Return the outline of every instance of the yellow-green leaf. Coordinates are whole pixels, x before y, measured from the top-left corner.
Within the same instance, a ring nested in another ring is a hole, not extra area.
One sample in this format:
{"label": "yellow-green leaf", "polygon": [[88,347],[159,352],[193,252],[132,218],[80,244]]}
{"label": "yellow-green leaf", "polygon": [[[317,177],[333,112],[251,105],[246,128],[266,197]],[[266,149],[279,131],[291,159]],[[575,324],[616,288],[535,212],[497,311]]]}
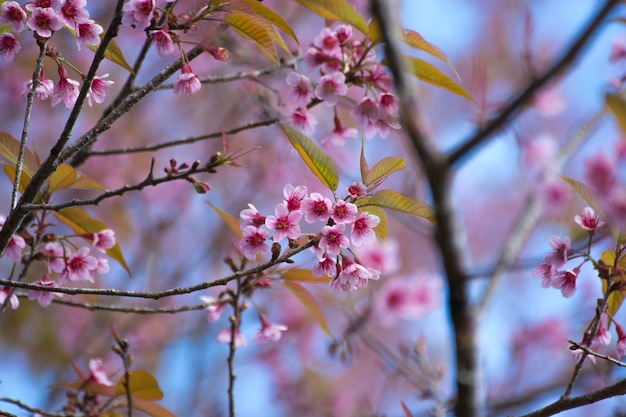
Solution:
{"label": "yellow-green leaf", "polygon": [[376,236],[379,240],[387,240],[388,236],[388,230],[389,228],[387,216],[385,212],[382,208],[377,206],[369,205],[360,209],[374,215],[378,216],[380,218],[380,222],[374,229]]}
{"label": "yellow-green leaf", "polygon": [[325,333],[332,339],[333,337],[329,326],[322,310],[314,297],[306,288],[294,281],[286,280],[282,283],[304,306],[312,317],[320,326]]}
{"label": "yellow-green leaf", "polygon": [[372,197],[364,208],[370,205],[378,206],[391,209],[422,217],[434,223],[435,221],[435,217],[433,209],[428,205],[421,201],[400,193],[389,190],[381,190]]}
{"label": "yellow-green leaf", "polygon": [[410,30],[405,30],[404,40],[408,45],[426,52],[438,58],[446,63],[451,69],[454,73],[456,77],[460,80],[460,76],[445,53],[441,49],[435,45],[427,41],[418,33],[414,31]]}
{"label": "yellow-green leaf", "polygon": [[[4,157],[9,162],[14,165],[16,165],[18,160],[20,145],[22,143],[7,132],[0,131],[0,155]],[[35,154],[26,147],[24,151],[23,172],[32,177],[37,170],[40,164],[39,160]],[[15,180],[11,177],[11,181]]]}
{"label": "yellow-green leaf", "polygon": [[[139,410],[148,415],[152,417],[175,417],[177,416],[165,408],[151,401],[147,401],[139,399],[133,399],[133,409]],[[124,406],[126,401],[122,400]]]}
{"label": "yellow-green leaf", "polygon": [[[608,305],[609,323],[610,325],[611,317],[616,315],[623,302],[626,297],[626,291],[622,290],[620,291],[613,291],[609,296]],[[608,250],[602,253],[601,259],[606,265],[610,267],[612,271],[616,263],[615,258],[616,254],[615,251]],[[626,257],[622,256],[617,264],[622,270],[626,265]],[[626,276],[623,274],[617,274],[615,281],[615,283],[626,280]],[[604,294],[607,290],[606,286],[607,284],[606,280],[602,280],[602,290]]]}
{"label": "yellow-green leaf", "polygon": [[205,202],[217,213],[232,231],[236,234],[239,239],[243,239],[243,234],[240,228],[240,222],[229,214],[221,210],[210,202]]}
{"label": "yellow-green leaf", "polygon": [[613,114],[618,124],[623,132],[626,132],[626,103],[620,96],[613,94],[607,94],[605,97],[606,104]]}
{"label": "yellow-green leaf", "polygon": [[[122,51],[114,38],[109,44],[105,53],[105,58],[125,69],[130,73],[134,74],[133,70],[126,60]],[[88,48],[95,52],[98,48],[98,45],[93,45],[87,44]],[[71,32],[77,35],[75,31]],[[103,34],[99,37],[103,38]]]}
{"label": "yellow-green leaf", "polygon": [[308,269],[302,269],[294,268],[286,271],[281,274],[281,278],[285,280],[301,282],[316,284],[324,283],[326,284],[330,282],[331,278],[327,276],[318,277],[312,274],[312,270]]}
{"label": "yellow-green leaf", "polygon": [[246,2],[258,15],[266,19],[274,25],[282,30],[288,34],[298,43],[299,43],[297,38],[291,27],[289,25],[280,15],[273,10],[266,6],[256,0],[241,0]]}
{"label": "yellow-green leaf", "polygon": [[320,180],[324,185],[332,191],[336,191],[339,180],[336,167],[333,160],[318,147],[313,140],[297,130],[285,124],[280,124],[284,131],[290,142],[299,154],[309,168]]}
{"label": "yellow-green leaf", "polygon": [[355,9],[353,5],[344,0],[295,0],[300,4],[322,17],[326,19],[346,22],[355,27],[364,34],[368,34],[368,26],[365,20]]}
{"label": "yellow-green leaf", "polygon": [[[158,382],[154,376],[147,371],[139,370],[134,370],[129,373],[129,390],[133,398],[137,398],[145,400],[159,400],[163,398],[163,393],[159,387]],[[122,375],[118,381],[115,388],[115,393],[118,395],[126,395],[126,389],[124,385],[125,375]]]}
{"label": "yellow-green leaf", "polygon": [[55,191],[68,188],[81,189],[94,189],[104,191],[104,188],[92,178],[85,175],[76,170],[68,164],[61,164],[48,180],[48,193],[51,194]]}
{"label": "yellow-green leaf", "polygon": [[457,84],[457,83],[434,66],[423,60],[413,57],[407,57],[408,60],[412,68],[413,74],[416,78],[428,83],[445,89],[451,92],[474,101],[470,94],[462,87]]}
{"label": "yellow-green leaf", "polygon": [[[55,217],[60,221],[64,223],[68,226],[78,235],[83,235],[87,233],[96,233],[106,229],[110,229],[104,222],[92,218],[85,210],[75,207],[71,207],[54,212]],[[130,270],[125,260],[119,244],[117,243],[111,248],[106,250],[106,254],[119,263],[127,272],[130,276]],[[86,237],[85,240],[89,241]]]}
{"label": "yellow-green leaf", "polygon": [[228,13],[224,18],[224,22],[228,23],[233,29],[241,35],[251,40],[256,43],[262,53],[265,55],[275,63],[278,63],[278,56],[270,33],[261,18],[238,12]]}
{"label": "yellow-green leaf", "polygon": [[578,181],[568,177],[562,176],[560,177],[567,182],[597,213],[604,218],[604,216],[596,198],[593,190],[588,186]]}
{"label": "yellow-green leaf", "polygon": [[[20,193],[23,193],[25,189],[28,185],[31,179],[30,175],[24,171],[23,171],[20,177],[20,184],[18,188]],[[4,171],[12,184],[15,180],[16,168],[14,165],[3,164]]]}
{"label": "yellow-green leaf", "polygon": [[364,183],[367,187],[373,184],[379,185],[386,177],[395,172],[403,170],[405,167],[405,161],[403,158],[395,157],[385,157],[374,165],[364,177]]}
{"label": "yellow-green leaf", "polygon": [[367,162],[365,158],[364,151],[364,136],[362,136],[361,152],[360,159],[360,170],[362,181],[365,182],[365,179],[368,174],[369,170]]}

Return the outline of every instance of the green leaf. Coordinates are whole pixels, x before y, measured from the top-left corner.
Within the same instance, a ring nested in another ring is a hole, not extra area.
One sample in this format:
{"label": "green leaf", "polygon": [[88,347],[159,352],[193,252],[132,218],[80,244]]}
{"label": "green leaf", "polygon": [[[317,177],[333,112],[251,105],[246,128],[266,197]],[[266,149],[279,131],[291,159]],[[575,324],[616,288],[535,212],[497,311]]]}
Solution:
{"label": "green leaf", "polygon": [[384,179],[393,173],[404,169],[406,164],[405,160],[403,158],[395,157],[388,157],[381,160],[374,165],[364,177],[364,183],[367,187],[373,184],[380,185]]}
{"label": "green leaf", "polygon": [[241,35],[251,40],[256,43],[262,53],[275,63],[278,64],[278,56],[270,33],[265,25],[263,20],[258,17],[239,12],[228,13],[224,18],[224,22],[228,23],[233,29]]}
{"label": "green leaf", "polygon": [[376,19],[372,19],[369,24],[368,27],[368,35],[373,44],[375,44],[382,41],[382,34],[379,23]]}
{"label": "green leaf", "polygon": [[240,222],[235,218],[229,214],[221,210],[210,202],[205,202],[218,214],[227,225],[236,235],[239,239],[243,239],[243,234],[240,228]]}
{"label": "green leaf", "polygon": [[[608,304],[608,311],[609,319],[608,326],[611,322],[611,317],[615,316],[619,310],[626,296],[626,290],[622,290],[620,291],[614,291],[609,295]],[[616,264],[615,259],[616,254],[615,251],[607,250],[601,255],[601,259],[605,264],[609,266],[612,272]],[[618,267],[623,270],[626,265],[626,258],[622,256],[618,263]],[[615,283],[626,280],[626,274],[618,274],[615,279]],[[606,280],[602,280],[602,290],[605,294],[607,289],[606,287],[607,283]]]}
{"label": "green leaf", "polygon": [[176,417],[176,415],[171,412],[163,407],[151,401],[147,401],[139,399],[133,399],[133,408],[141,411],[147,414],[152,417]]}
{"label": "green leaf", "polygon": [[[0,131],[0,156],[2,156],[9,162],[14,165],[16,165],[18,160],[20,146],[21,142],[7,132]],[[23,172],[32,177],[37,170],[40,164],[39,158],[29,149],[25,147],[24,152]],[[14,177],[10,179],[13,181]]]}
{"label": "green leaf", "polygon": [[365,179],[368,174],[369,170],[367,162],[365,158],[364,151],[364,136],[362,136],[361,152],[360,159],[360,171],[362,180],[365,184]]}
{"label": "green leaf", "polygon": [[325,333],[332,339],[333,337],[329,326],[322,310],[314,297],[306,288],[294,281],[286,280],[282,283],[304,306],[312,317],[320,326]]}
{"label": "green leaf", "polygon": [[355,27],[364,34],[368,34],[368,26],[363,17],[355,10],[354,6],[349,3],[345,0],[295,0],[300,4],[322,17],[326,19],[346,22]]}
{"label": "green leaf", "polygon": [[[146,371],[140,370],[134,370],[129,373],[129,390],[133,398],[137,398],[145,400],[159,400],[163,398],[163,392],[160,390],[157,379],[153,375]],[[122,375],[116,385],[115,392],[118,395],[126,395],[126,389],[124,385],[125,375]]]}
{"label": "green leaf", "polygon": [[613,114],[622,132],[626,132],[626,103],[620,96],[613,94],[606,94],[605,99],[607,105]]}
{"label": "green leaf", "polygon": [[560,177],[567,182],[597,213],[602,217],[606,219],[601,210],[598,202],[595,197],[594,191],[588,186],[578,181],[568,177],[562,176]]}
{"label": "green leaf", "polygon": [[[24,171],[20,177],[20,184],[18,188],[20,193],[23,193],[25,189],[28,185],[31,179],[30,175]],[[16,168],[14,165],[3,164],[4,171],[12,184],[15,180]]]}
{"label": "green leaf", "polygon": [[366,206],[362,206],[365,208],[371,205],[392,209],[425,218],[426,219],[434,223],[435,219],[434,211],[430,206],[423,202],[403,194],[388,190],[381,190],[376,193],[369,201]]}
{"label": "green leaf", "polygon": [[257,0],[242,0],[246,3],[260,16],[266,19],[274,25],[282,30],[288,34],[299,44],[298,40],[295,34],[292,29],[286,21],[277,13],[275,11],[264,5]]}
{"label": "green leaf", "polygon": [[318,284],[323,283],[327,284],[330,282],[331,278],[327,276],[318,277],[314,275],[310,269],[302,269],[294,268],[283,272],[280,277],[285,280],[292,281],[309,283],[314,284]]}
{"label": "green leaf", "polygon": [[297,130],[285,124],[281,124],[281,126],[293,147],[294,147],[314,175],[318,177],[323,184],[332,191],[336,191],[339,180],[336,167],[333,160],[318,147],[313,140]]}
{"label": "green leaf", "polygon": [[413,74],[416,78],[428,83],[445,89],[451,92],[474,101],[470,94],[449,77],[439,70],[439,69],[423,60],[413,57],[407,57],[408,60],[412,68]]}
{"label": "green leaf", "polygon": [[410,30],[405,30],[404,40],[408,45],[426,52],[436,57],[446,63],[451,69],[454,73],[456,77],[460,80],[460,76],[445,53],[441,49],[435,45],[427,41],[418,33],[414,31]]}
{"label": "green leaf", "polygon": [[380,222],[374,229],[376,236],[379,240],[387,240],[388,236],[389,229],[388,220],[386,213],[381,207],[370,205],[360,209],[374,215],[378,216],[380,218]]}
{"label": "green leaf", "polygon": [[93,189],[103,191],[106,189],[103,187],[92,178],[85,175],[76,170],[68,164],[61,164],[48,180],[48,194],[51,194],[55,191],[68,188],[77,189]]}
{"label": "green leaf", "polygon": [[[64,223],[68,226],[78,235],[83,235],[87,233],[96,233],[106,229],[110,229],[105,223],[99,220],[91,218],[89,214],[85,210],[74,207],[59,210],[58,212],[54,212],[55,217],[60,221]],[[130,270],[125,260],[119,244],[117,243],[111,248],[106,250],[106,254],[116,261],[131,275]],[[87,241],[91,243],[89,239],[83,238]]]}
{"label": "green leaf", "polygon": [[[109,44],[105,53],[105,58],[125,69],[130,73],[134,75],[133,69],[128,63],[125,58],[123,53],[116,41],[113,39]],[[95,52],[99,46],[87,44],[88,48]],[[77,33],[73,30],[71,30],[75,37]],[[100,35],[101,39],[104,34]]]}

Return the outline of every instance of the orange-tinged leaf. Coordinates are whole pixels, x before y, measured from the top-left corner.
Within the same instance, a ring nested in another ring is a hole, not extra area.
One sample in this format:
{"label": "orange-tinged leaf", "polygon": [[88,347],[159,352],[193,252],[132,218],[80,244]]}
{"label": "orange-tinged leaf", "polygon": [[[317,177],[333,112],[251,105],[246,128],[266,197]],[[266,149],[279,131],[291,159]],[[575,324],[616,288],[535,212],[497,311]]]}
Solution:
{"label": "orange-tinged leaf", "polygon": [[[137,398],[145,400],[159,400],[163,398],[163,393],[159,387],[158,382],[154,376],[148,372],[143,370],[134,370],[129,373],[129,390],[133,398]],[[124,383],[125,375],[122,375],[117,383],[115,387],[115,393],[118,395],[126,395],[126,390]]]}
{"label": "orange-tinged leaf", "polygon": [[[68,226],[78,235],[82,235],[86,233],[96,233],[106,229],[110,229],[105,223],[99,220],[91,218],[89,214],[85,210],[74,207],[59,210],[58,212],[54,212],[55,217],[60,221],[64,223]],[[106,254],[119,263],[127,272],[130,276],[130,270],[125,260],[119,244],[117,243],[113,247],[107,250]]]}
{"label": "orange-tinged leaf", "polygon": [[331,278],[327,276],[318,277],[314,275],[310,269],[302,269],[294,268],[286,271],[281,274],[281,278],[285,280],[301,282],[316,284],[322,283],[327,284],[330,282]]}
{"label": "orange-tinged leaf", "polygon": [[445,89],[451,92],[469,99],[470,100],[474,101],[471,95],[463,88],[457,84],[457,83],[434,66],[423,60],[413,57],[407,57],[408,60],[412,68],[413,74],[416,78],[428,83]]}
{"label": "orange-tinged leaf", "polygon": [[235,218],[229,214],[221,210],[209,201],[205,202],[218,214],[227,225],[236,235],[239,239],[243,239],[243,234],[240,228],[240,222]]}
{"label": "orange-tinged leaf", "polygon": [[[626,290],[614,291],[609,295],[608,306],[609,320],[608,324],[610,324],[612,318],[619,310],[626,296]],[[616,255],[615,251],[607,250],[602,254],[600,259],[612,270],[616,264],[615,259]],[[618,266],[623,269],[626,265],[626,257],[621,257],[618,263]],[[615,282],[626,281],[626,277],[623,273],[616,276]],[[607,284],[606,280],[602,280],[602,290],[605,294],[607,289]]]}
{"label": "orange-tinged leaf", "polygon": [[426,52],[438,58],[447,64],[451,69],[454,73],[456,77],[460,80],[460,76],[445,53],[441,49],[435,45],[427,41],[418,33],[414,31],[410,30],[405,30],[404,40],[408,45]]}
{"label": "orange-tinged leaf", "polygon": [[568,177],[562,176],[560,177],[567,182],[600,216],[604,217],[598,203],[593,190],[588,186],[578,181]]}
{"label": "orange-tinged leaf", "polygon": [[364,177],[364,184],[368,186],[375,183],[378,185],[388,176],[393,173],[404,169],[406,164],[405,160],[403,158],[395,157],[386,157],[381,160],[374,165]]}
{"label": "orange-tinged leaf", "polygon": [[339,179],[334,161],[320,149],[314,141],[299,131],[285,124],[280,124],[284,131],[290,142],[310,169],[326,187],[333,191],[337,189]]}
{"label": "orange-tinged leaf", "polygon": [[306,288],[294,281],[286,280],[282,283],[304,306],[312,317],[320,326],[328,336],[332,339],[333,337],[325,316],[322,310],[314,297]]}
{"label": "orange-tinged leaf", "polygon": [[75,170],[74,168],[67,164],[61,164],[48,180],[48,193],[51,194],[55,191],[68,188],[81,189],[94,189],[104,191],[105,189],[93,179]]}
{"label": "orange-tinged leaf", "polygon": [[[151,401],[147,401],[139,399],[133,399],[133,408],[147,414],[152,417],[175,417],[177,416],[165,408]],[[122,400],[123,405],[126,402]]]}
{"label": "orange-tinged leaf", "polygon": [[[20,146],[21,142],[7,132],[0,131],[0,155],[4,157],[9,162],[14,165],[16,165],[18,160]],[[32,177],[37,170],[40,164],[39,160],[33,152],[29,148],[24,148],[24,155],[23,172]],[[14,177],[10,179],[13,181]]]}
{"label": "orange-tinged leaf", "polygon": [[362,181],[365,182],[365,179],[369,171],[368,165],[364,154],[364,136],[362,136],[361,152],[360,157],[360,170]]}
{"label": "orange-tinged leaf", "polygon": [[377,216],[380,218],[380,222],[374,229],[376,236],[379,240],[387,240],[388,236],[388,228],[389,230],[388,220],[387,216],[385,212],[382,208],[377,206],[370,205],[362,208],[361,210]]}
{"label": "orange-tinged leaf", "polygon": [[53,388],[61,388],[92,393],[108,397],[112,397],[116,396],[114,387],[105,385],[92,381],[85,383],[85,379],[69,383],[64,383],[54,384],[50,386]]}
{"label": "orange-tinged leaf", "polygon": [[256,43],[262,53],[275,63],[278,63],[278,56],[270,33],[261,18],[238,12],[228,13],[224,18],[224,22],[228,23],[233,29],[241,35],[251,40]]}
{"label": "orange-tinged leaf", "polygon": [[[132,68],[125,59],[124,55],[114,38],[109,44],[105,53],[105,58],[125,69],[130,73],[135,74]],[[88,48],[95,52],[99,46],[97,45],[91,45],[87,44]],[[71,30],[75,37],[77,33],[73,30]],[[101,39],[104,34],[100,35]]]}
{"label": "orange-tinged leaf", "polygon": [[404,413],[405,413],[405,417],[413,417],[413,416],[409,409],[404,402],[405,401],[401,401],[401,405]]}
{"label": "orange-tinged leaf", "polygon": [[368,26],[365,20],[355,9],[353,5],[344,0],[295,0],[300,4],[322,17],[326,19],[345,22],[350,24],[355,27],[364,34],[368,34]]}
{"label": "orange-tinged leaf", "polygon": [[435,217],[433,209],[428,205],[421,201],[400,193],[389,190],[381,190],[376,193],[363,208],[366,209],[370,205],[378,206],[395,210],[422,217],[434,223],[435,221]]}
{"label": "orange-tinged leaf", "polygon": [[241,0],[246,2],[258,15],[266,19],[274,25],[282,30],[288,34],[293,38],[296,43],[299,43],[297,38],[291,27],[289,25],[280,15],[273,10],[266,6],[256,0]]}
{"label": "orange-tinged leaf", "polygon": [[122,417],[124,416],[116,411],[110,411],[102,414],[99,414],[100,417]]}
{"label": "orange-tinged leaf", "polygon": [[[15,180],[16,168],[14,165],[3,164],[4,171],[12,184]],[[25,189],[28,185],[31,179],[30,175],[24,171],[23,171],[20,178],[19,192],[23,193]]]}
{"label": "orange-tinged leaf", "polygon": [[613,94],[606,94],[605,99],[607,105],[613,114],[622,132],[626,132],[626,103],[620,96]]}

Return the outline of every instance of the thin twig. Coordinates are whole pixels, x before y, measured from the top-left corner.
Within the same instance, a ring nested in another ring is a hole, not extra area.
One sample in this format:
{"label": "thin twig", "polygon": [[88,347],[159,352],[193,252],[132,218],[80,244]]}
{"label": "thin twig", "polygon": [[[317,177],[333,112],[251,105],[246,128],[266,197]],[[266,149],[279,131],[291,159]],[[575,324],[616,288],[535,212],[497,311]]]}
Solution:
{"label": "thin twig", "polygon": [[[47,417],[73,417],[69,415],[62,413],[51,413],[35,407],[32,407],[18,400],[10,398],[4,397],[0,397],[0,402],[4,402],[12,404],[16,406],[32,413],[37,413]],[[15,416],[12,414],[5,413],[10,416]],[[5,412],[0,412],[3,413]]]}
{"label": "thin twig", "polygon": [[[143,314],[175,314],[183,312],[203,310],[209,306],[214,304],[218,304],[224,302],[223,300],[216,301],[215,303],[207,303],[191,305],[187,305],[178,307],[157,307],[153,308],[149,307],[138,307],[104,304],[75,302],[59,299],[54,299],[51,303],[72,307],[86,309],[92,311],[108,311],[120,313]],[[21,297],[25,297],[23,294]]]}
{"label": "thin twig", "polygon": [[626,367],[626,363],[620,361],[616,359],[606,355],[598,353],[586,346],[569,339],[566,340],[575,348],[571,350],[581,350],[585,352],[589,355],[597,357],[622,367]]}

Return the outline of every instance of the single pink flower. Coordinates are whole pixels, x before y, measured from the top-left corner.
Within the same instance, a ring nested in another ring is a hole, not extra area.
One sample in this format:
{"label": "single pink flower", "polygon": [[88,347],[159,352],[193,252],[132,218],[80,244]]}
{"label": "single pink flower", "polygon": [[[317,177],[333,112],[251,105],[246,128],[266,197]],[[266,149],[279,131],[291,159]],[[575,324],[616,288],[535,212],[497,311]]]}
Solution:
{"label": "single pink flower", "polygon": [[314,95],[309,78],[296,72],[290,72],[286,78],[286,83],[292,87],[288,93],[287,98],[287,102],[294,102],[297,107],[306,107]]}
{"label": "single pink flower", "polygon": [[310,47],[307,51],[303,56],[303,60],[307,66],[311,69],[315,69],[321,66],[327,62],[331,58],[316,48]]}
{"label": "single pink flower", "polygon": [[611,195],[613,188],[617,185],[616,167],[614,163],[607,158],[604,154],[600,152],[585,161],[585,169],[586,167],[585,178],[586,182],[600,194],[603,195]]}
{"label": "single pink flower", "polygon": [[79,82],[68,78],[68,74],[64,67],[60,66],[58,71],[60,78],[59,82],[53,88],[51,105],[55,106],[62,101],[66,108],[70,109],[74,106],[79,94]]}
{"label": "single pink flower", "polygon": [[102,360],[98,359],[91,359],[89,362],[89,366],[90,374],[88,378],[87,382],[93,382],[101,385],[108,386],[113,386],[113,384],[105,371]]}
{"label": "single pink flower", "polygon": [[599,325],[598,330],[591,346],[592,348],[596,348],[600,346],[606,346],[610,345],[611,339],[611,334],[607,327],[607,321],[608,319],[606,314],[602,314]]}
{"label": "single pink flower", "polygon": [[206,306],[207,314],[207,318],[208,322],[217,322],[221,316],[225,302],[219,302],[217,298],[210,296],[200,296],[200,300],[208,306]]}
{"label": "single pink flower", "polygon": [[340,45],[344,45],[352,38],[353,32],[352,27],[348,25],[344,24],[341,24],[336,27],[335,31],[335,35]]}
{"label": "single pink flower", "polygon": [[103,103],[106,97],[106,94],[111,88],[115,81],[105,79],[110,75],[108,73],[100,76],[94,76],[87,97],[88,103],[91,108],[92,104],[92,97],[95,102],[99,104]]}
{"label": "single pink flower", "polygon": [[[31,300],[36,300],[40,305],[40,306],[45,308],[51,304],[54,296],[62,297],[64,295],[61,293],[57,293],[50,291],[32,290],[28,290],[28,298]],[[49,274],[45,274],[42,280],[34,282],[32,283],[38,285],[53,288],[57,288],[58,284],[54,281],[50,280]]]}
{"label": "single pink flower", "polygon": [[581,268],[577,267],[572,270],[564,270],[556,272],[552,281],[553,288],[560,289],[562,293],[563,297],[568,298],[572,297],[576,291],[577,285],[577,279],[580,269]]}
{"label": "single pink flower", "polygon": [[334,31],[327,27],[324,27],[319,35],[313,40],[313,45],[327,54],[335,54],[340,51],[339,41]]}
{"label": "single pink flower", "polygon": [[351,241],[354,246],[361,246],[362,244],[371,242],[377,239],[374,230],[374,228],[380,223],[380,219],[378,216],[365,212],[359,214],[359,217],[351,225]]}
{"label": "single pink flower", "polygon": [[93,281],[92,272],[98,267],[98,263],[97,259],[89,254],[89,249],[86,247],[82,247],[69,257],[66,263],[65,268],[61,274],[60,278],[61,282],[65,282],[69,281],[73,282],[78,281]]}
{"label": "single pink flower", "polygon": [[546,263],[541,263],[533,269],[533,276],[537,278],[542,279],[542,288],[548,288],[552,286],[552,280],[557,270],[553,265]]}
{"label": "single pink flower", "polygon": [[7,286],[3,286],[0,290],[0,306],[4,305],[8,298],[9,304],[13,310],[17,309],[19,306],[19,299],[13,290],[13,288]]}
{"label": "single pink flower", "polygon": [[98,250],[103,253],[106,253],[106,250],[111,249],[116,243],[115,234],[113,230],[109,229],[105,229],[96,233],[88,233],[83,236],[87,239],[92,240],[92,245]]}
{"label": "single pink flower", "polygon": [[322,140],[322,144],[329,142],[334,146],[344,146],[349,139],[357,137],[358,133],[356,129],[352,128],[347,128],[342,125],[339,118],[335,116],[334,123],[335,126],[333,131],[326,137]]}
{"label": "single pink flower", "polygon": [[399,270],[400,264],[398,242],[390,239],[382,243],[377,240],[367,243],[365,243],[361,246],[356,246],[351,248],[356,255],[362,265],[380,271],[385,274],[393,274]]}
{"label": "single pink flower", "polygon": [[18,33],[24,29],[27,17],[26,13],[21,7],[18,2],[14,1],[8,1],[3,3],[0,7],[0,24],[4,25],[11,24],[13,32]]}
{"label": "single pink flower", "polygon": [[616,328],[618,336],[618,340],[616,346],[617,351],[617,355],[620,359],[621,358],[625,355],[626,355],[626,332],[625,332],[623,327],[620,325],[616,323]]}
{"label": "single pink flower", "polygon": [[334,257],[330,257],[326,255],[322,255],[322,257],[315,265],[312,270],[313,275],[318,277],[325,276],[333,277],[337,275],[337,263]]}
{"label": "single pink flower", "polygon": [[[39,82],[37,87],[35,91],[35,98],[39,100],[45,100],[51,97],[54,86],[53,81],[44,76],[43,69],[39,78]],[[23,84],[22,96],[26,99],[32,88],[33,84],[33,78]]]}
{"label": "single pink flower", "polygon": [[379,90],[385,92],[392,90],[393,84],[393,79],[389,71],[382,65],[376,63],[371,69],[369,74],[364,78],[367,82],[372,84]]}
{"label": "single pink flower", "polygon": [[132,26],[140,30],[147,28],[151,23],[154,16],[155,2],[154,0],[131,0],[124,5],[123,10],[124,14],[122,18],[122,24]]}
{"label": "single pink flower", "polygon": [[304,199],[302,203],[302,210],[305,215],[305,221],[308,223],[313,223],[319,221],[326,221],[330,218],[332,211],[332,203],[328,198],[324,198],[320,193],[311,193],[309,197]]}
{"label": "single pink flower", "polygon": [[354,182],[347,188],[347,192],[349,196],[355,199],[361,198],[366,196],[367,194],[367,189],[365,185],[363,183],[359,182]]}
{"label": "single pink flower", "polygon": [[349,240],[344,234],[344,224],[336,224],[332,226],[324,226],[321,231],[322,236],[318,246],[322,249],[331,254],[338,255],[341,251],[342,248],[347,248],[349,245]]}
{"label": "single pink flower", "polygon": [[394,324],[400,319],[418,319],[439,307],[441,303],[441,285],[439,280],[427,277],[421,277],[418,279],[414,278],[408,279],[396,279],[383,286],[376,296],[375,300],[375,304],[377,315],[381,320],[384,325]]}
{"label": "single pink flower", "polygon": [[77,37],[76,38],[78,50],[81,50],[81,47],[85,45],[98,45],[100,42],[100,35],[103,31],[103,27],[90,19],[83,22],[78,23],[76,26]]}
{"label": "single pink flower", "polygon": [[325,105],[336,106],[339,96],[346,94],[348,88],[345,83],[345,75],[341,72],[335,72],[333,73],[322,76],[318,84],[315,89],[315,93],[318,99],[324,100]]}
{"label": "single pink flower", "polygon": [[243,237],[239,242],[239,246],[246,258],[251,259],[255,259],[258,254],[268,253],[271,250],[266,242],[269,237],[269,233],[262,228],[257,228],[253,226],[246,226],[242,229]]}
{"label": "single pink flower", "polygon": [[25,9],[32,12],[37,8],[53,8],[57,7],[58,1],[59,0],[34,0],[25,4]]}
{"label": "single pink flower", "polygon": [[343,291],[347,292],[366,287],[368,284],[369,280],[378,280],[380,277],[380,272],[376,270],[366,267],[357,262],[352,261],[350,258],[344,257],[342,271],[330,282],[330,286],[336,291]]}
{"label": "single pink flower", "polygon": [[394,94],[390,93],[382,93],[379,97],[378,106],[380,113],[381,118],[389,117],[393,118],[397,118],[399,113],[399,106],[396,98]]}
{"label": "single pink flower", "polygon": [[61,29],[64,25],[62,20],[57,15],[54,9],[50,7],[35,7],[32,11],[32,15],[27,21],[27,26],[34,31],[42,38],[47,38],[51,37],[53,32]]}
{"label": "single pink flower", "polygon": [[61,245],[56,241],[47,243],[42,253],[45,257],[48,267],[48,272],[53,271],[58,273],[62,272],[65,268],[64,251]]}
{"label": "single pink flower", "polygon": [[302,202],[307,195],[307,186],[298,185],[297,187],[293,187],[290,183],[284,186],[283,194],[286,200],[283,202],[286,204],[288,211],[300,210]]}
{"label": "single pink flower", "polygon": [[261,215],[254,205],[248,203],[249,209],[245,209],[241,211],[240,216],[242,220],[241,225],[241,230],[247,226],[253,226],[258,229],[261,226],[265,225],[266,217]]}
{"label": "single pink flower", "polygon": [[573,252],[570,248],[571,244],[569,236],[567,236],[563,239],[557,236],[552,236],[550,239],[550,244],[555,251],[549,253],[544,257],[544,261],[549,264],[554,266],[557,269],[561,268],[567,261],[569,255]]}
{"label": "single pink flower", "polygon": [[261,319],[262,327],[256,335],[254,336],[253,341],[258,344],[262,344],[270,342],[275,342],[279,341],[281,337],[283,332],[287,330],[287,326],[280,324],[273,324],[268,321],[265,315],[261,314]]}
{"label": "single pink flower", "polygon": [[21,251],[25,246],[25,242],[22,237],[17,235],[13,235],[10,240],[5,250],[5,255],[15,263],[20,263],[22,256]]}
{"label": "single pink flower", "polygon": [[299,211],[289,211],[285,203],[279,203],[275,209],[275,215],[267,216],[265,224],[269,229],[275,230],[274,241],[277,242],[287,237],[290,239],[295,239],[299,238],[301,233],[299,223],[303,213]]}
{"label": "single pink flower", "polygon": [[97,266],[96,267],[90,274],[91,279],[89,280],[93,282],[93,275],[94,273],[100,275],[102,275],[108,273],[110,269],[109,264],[107,259],[103,258],[96,258],[97,262]]}
{"label": "single pink flower", "polygon": [[356,205],[352,203],[349,203],[343,200],[338,200],[332,207],[331,217],[337,224],[341,224],[352,223],[356,220],[358,213],[358,209]]}
{"label": "single pink flower", "polygon": [[291,115],[291,124],[295,127],[303,131],[305,134],[310,135],[314,133],[315,127],[318,123],[317,119],[311,114],[307,111],[305,107],[302,107],[295,110]]}
{"label": "single pink flower", "polygon": [[181,93],[186,94],[196,94],[201,88],[201,84],[199,79],[196,74],[193,73],[191,66],[187,63],[183,63],[181,69],[181,73],[178,78],[174,83],[174,93],[177,94]]}
{"label": "single pink flower", "polygon": [[159,30],[150,31],[150,35],[153,39],[157,49],[158,56],[164,57],[173,53],[176,52],[176,47],[169,33],[168,27],[167,25]]}
{"label": "single pink flower", "polygon": [[582,228],[591,232],[595,231],[599,227],[605,224],[604,223],[599,216],[593,209],[589,207],[584,207],[582,214],[575,216],[575,222]]}
{"label": "single pink flower", "polygon": [[[230,344],[232,336],[232,332],[230,327],[224,329],[218,333],[216,339],[219,343],[226,344]],[[238,328],[235,334],[235,348],[238,348],[247,346],[247,342],[244,336]]]}
{"label": "single pink flower", "polygon": [[85,8],[86,4],[87,4],[86,0],[65,0],[62,4],[58,15],[61,20],[68,26],[73,29],[76,29],[77,25],[83,23],[87,22],[89,19],[89,12]]}
{"label": "single pink flower", "polygon": [[21,45],[17,39],[13,34],[9,33],[4,33],[0,35],[0,57],[3,57],[4,60],[8,62],[12,62],[15,56],[21,49]]}
{"label": "single pink flower", "polygon": [[377,121],[379,118],[379,111],[378,104],[375,100],[370,97],[364,97],[359,103],[351,112],[351,114],[359,126],[367,126],[368,123]]}

